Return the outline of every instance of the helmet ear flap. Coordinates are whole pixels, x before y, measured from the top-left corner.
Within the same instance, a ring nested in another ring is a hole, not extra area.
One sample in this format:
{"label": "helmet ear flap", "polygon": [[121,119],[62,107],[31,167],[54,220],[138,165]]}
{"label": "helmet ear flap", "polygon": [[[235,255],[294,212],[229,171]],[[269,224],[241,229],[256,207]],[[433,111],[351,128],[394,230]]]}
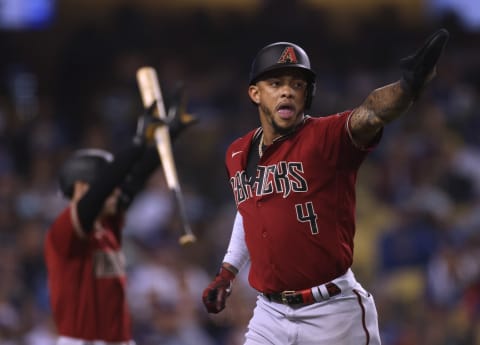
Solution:
{"label": "helmet ear flap", "polygon": [[305,106],[305,110],[307,110],[311,107],[313,99],[315,95],[316,89],[316,83],[314,82],[309,82],[307,86],[306,95]]}

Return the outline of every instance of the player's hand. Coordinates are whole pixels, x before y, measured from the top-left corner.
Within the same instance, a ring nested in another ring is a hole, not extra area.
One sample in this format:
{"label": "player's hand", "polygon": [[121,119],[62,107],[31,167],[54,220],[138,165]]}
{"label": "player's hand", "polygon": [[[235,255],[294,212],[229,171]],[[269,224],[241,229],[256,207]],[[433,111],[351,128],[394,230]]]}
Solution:
{"label": "player's hand", "polygon": [[209,313],[218,313],[224,309],[225,307],[227,297],[231,294],[231,289],[233,281],[235,277],[234,273],[222,267],[219,272],[214,279],[203,292],[202,299],[204,304],[206,308]]}
{"label": "player's hand", "polygon": [[449,36],[449,32],[445,29],[440,29],[428,38],[422,47],[413,54],[406,57],[400,60],[400,66],[403,71],[402,80],[403,85],[412,93],[414,99],[418,98],[423,88],[435,75],[437,62],[441,55],[447,43]]}
{"label": "player's hand", "polygon": [[157,101],[155,100],[144,112],[138,119],[137,124],[136,133],[134,137],[134,143],[139,145],[146,144],[154,143],[155,131],[159,126],[165,125],[165,122],[157,117],[154,113],[156,106]]}

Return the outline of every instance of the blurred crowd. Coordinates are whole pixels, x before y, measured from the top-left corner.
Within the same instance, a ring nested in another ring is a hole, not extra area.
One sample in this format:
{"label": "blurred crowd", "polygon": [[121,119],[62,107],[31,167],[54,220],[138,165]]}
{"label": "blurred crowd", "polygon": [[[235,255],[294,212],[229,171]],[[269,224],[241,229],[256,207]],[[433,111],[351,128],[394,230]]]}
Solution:
{"label": "blurred crowd", "polygon": [[[134,73],[139,66],[150,65],[156,67],[166,100],[182,82],[187,96],[187,111],[199,118],[199,123],[185,131],[174,144],[175,158],[191,224],[199,241],[184,248],[177,243],[181,225],[160,169],[129,210],[124,237],[129,279],[129,300],[133,312],[135,339],[139,345],[242,345],[245,328],[255,302],[256,294],[248,285],[245,269],[237,279],[225,311],[217,315],[208,315],[201,304],[201,293],[218,269],[229,239],[235,209],[223,163],[225,149],[233,139],[258,125],[258,117],[246,94],[250,63],[259,48],[274,41],[292,41],[305,48],[317,73],[317,91],[310,115],[323,116],[352,108],[361,103],[371,90],[399,79],[398,60],[416,50],[435,29],[445,26],[452,34],[436,78],[408,114],[386,128],[381,143],[361,168],[358,184],[358,207],[354,270],[359,281],[374,294],[378,309],[382,339],[384,345],[461,345],[480,344],[480,63],[480,32],[465,31],[455,15],[411,21],[402,19],[394,9],[384,8],[334,31],[325,12],[280,1],[277,6],[266,6],[248,17],[229,12],[213,16],[201,11],[182,16],[143,12],[135,8],[120,8],[100,23],[91,21],[65,34],[53,56],[41,50],[42,45],[52,47],[48,31],[28,35],[0,33],[0,287],[0,345],[53,345],[56,332],[50,316],[42,242],[52,220],[67,203],[59,194],[56,174],[63,159],[76,148],[99,147],[114,152],[134,134],[136,119],[143,111]],[[34,48],[25,52],[24,44]]]}

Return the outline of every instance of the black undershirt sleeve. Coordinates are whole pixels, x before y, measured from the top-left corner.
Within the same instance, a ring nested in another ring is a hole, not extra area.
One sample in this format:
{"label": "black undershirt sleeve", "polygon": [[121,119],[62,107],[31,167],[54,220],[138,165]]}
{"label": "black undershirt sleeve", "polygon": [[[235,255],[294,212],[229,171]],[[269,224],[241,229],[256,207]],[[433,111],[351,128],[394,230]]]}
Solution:
{"label": "black undershirt sleeve", "polygon": [[[135,163],[135,165],[131,170],[121,187],[121,195],[117,203],[118,210],[126,211],[133,201],[136,196],[144,187],[149,177],[160,165],[160,160],[156,146],[148,146],[143,154],[141,159]],[[187,128],[178,121],[170,125],[169,130],[172,143],[174,143],[178,137],[181,131]]]}
{"label": "black undershirt sleeve", "polygon": [[91,184],[89,189],[79,201],[77,205],[77,210],[79,221],[83,231],[88,232],[92,231],[93,225],[95,220],[101,211],[104,203],[116,187],[120,186],[123,181],[136,161],[142,156],[145,149],[143,146],[138,146],[133,144],[125,149],[117,153],[113,162],[105,167],[100,173],[97,179]]}
{"label": "black undershirt sleeve", "polygon": [[[79,221],[83,231],[88,232],[92,231],[94,221],[102,209],[104,202],[117,186],[121,188],[121,194],[117,206],[119,211],[124,211],[128,208],[139,191],[143,189],[148,178],[159,166],[160,162],[156,146],[140,146],[132,144],[124,150],[115,155],[114,161],[105,168],[91,185],[88,191],[79,201],[77,205],[77,210]],[[170,132],[172,143],[178,136],[179,132],[183,129],[180,125],[170,127]]]}
{"label": "black undershirt sleeve", "polygon": [[132,169],[130,174],[127,177],[121,187],[121,195],[118,201],[118,205],[117,206],[119,210],[126,210],[131,204],[136,195],[143,189],[149,177],[160,165],[160,159],[156,147],[148,147],[143,154],[142,158],[138,161]]}

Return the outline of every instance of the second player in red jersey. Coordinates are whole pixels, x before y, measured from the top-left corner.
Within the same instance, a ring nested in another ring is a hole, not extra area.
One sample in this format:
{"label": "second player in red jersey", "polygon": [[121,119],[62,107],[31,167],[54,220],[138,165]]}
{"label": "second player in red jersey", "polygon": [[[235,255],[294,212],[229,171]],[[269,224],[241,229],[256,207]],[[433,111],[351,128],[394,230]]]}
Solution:
{"label": "second player in red jersey", "polygon": [[[153,144],[153,134],[156,127],[163,124],[152,115],[154,105],[138,120],[137,131],[132,141],[127,143],[115,156],[106,151],[98,149],[88,149],[78,150],[63,163],[59,175],[60,189],[64,196],[69,199],[69,204],[58,216],[49,229],[45,242],[45,257],[48,273],[48,285],[53,316],[59,337],[56,345],[134,345],[131,326],[131,317],[126,296],[126,285],[125,258],[122,252],[122,228],[125,213],[135,196],[144,186],[146,181],[160,163],[156,148]],[[172,139],[195,118],[188,115],[179,114],[169,123]]]}
{"label": "second player in red jersey", "polygon": [[125,258],[121,249],[120,226],[122,220],[117,217],[102,221],[94,235],[83,238],[79,236],[72,221],[73,207],[67,207],[57,219],[48,232],[45,251],[47,264],[49,268],[49,283],[51,302],[55,322],[59,334],[78,339],[101,340],[112,342],[125,341],[132,339],[130,314],[126,298]]}

